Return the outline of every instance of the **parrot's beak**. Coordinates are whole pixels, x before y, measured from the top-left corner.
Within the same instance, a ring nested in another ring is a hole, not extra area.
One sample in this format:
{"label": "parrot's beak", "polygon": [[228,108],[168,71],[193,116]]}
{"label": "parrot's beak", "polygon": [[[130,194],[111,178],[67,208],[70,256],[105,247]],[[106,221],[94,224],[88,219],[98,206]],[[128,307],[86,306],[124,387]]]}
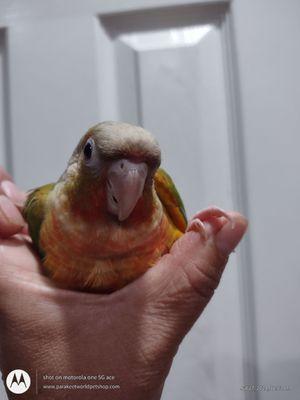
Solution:
{"label": "parrot's beak", "polygon": [[127,219],[134,209],[139,199],[142,195],[146,178],[147,177],[148,169],[147,164],[143,162],[138,163],[132,162],[126,159],[120,159],[112,163],[108,170],[107,177],[107,203],[109,212],[110,212],[118,217],[119,221],[123,221]]}

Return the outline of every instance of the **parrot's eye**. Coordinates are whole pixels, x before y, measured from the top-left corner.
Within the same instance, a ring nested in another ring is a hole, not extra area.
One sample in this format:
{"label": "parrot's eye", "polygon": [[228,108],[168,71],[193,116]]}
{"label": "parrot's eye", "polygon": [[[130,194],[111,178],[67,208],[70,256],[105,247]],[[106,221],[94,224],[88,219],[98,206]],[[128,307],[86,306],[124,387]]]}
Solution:
{"label": "parrot's eye", "polygon": [[89,139],[86,143],[84,147],[84,151],[83,149],[84,155],[86,160],[90,160],[92,156],[93,152],[94,145],[94,141],[91,139]]}
{"label": "parrot's eye", "polygon": [[82,158],[85,165],[91,169],[94,170],[98,171],[100,166],[100,161],[95,142],[92,138],[89,138],[86,142],[82,150]]}

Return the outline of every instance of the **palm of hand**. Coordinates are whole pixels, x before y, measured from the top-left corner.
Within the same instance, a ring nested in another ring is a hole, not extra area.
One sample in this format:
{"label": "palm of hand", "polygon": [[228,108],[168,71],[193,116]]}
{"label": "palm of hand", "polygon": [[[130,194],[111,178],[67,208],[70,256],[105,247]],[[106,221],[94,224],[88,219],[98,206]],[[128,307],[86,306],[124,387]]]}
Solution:
{"label": "palm of hand", "polygon": [[[223,219],[213,218],[203,226],[207,234],[203,236],[196,232],[188,232],[174,244],[170,252],[140,278],[124,288],[109,295],[103,295],[73,291],[60,288],[42,274],[39,260],[32,250],[23,219],[17,207],[25,196],[10,182],[2,180],[11,178],[0,167],[0,338],[1,368],[4,378],[10,370],[18,368],[28,371],[33,378],[37,372],[41,399],[66,398],[65,392],[48,392],[41,389],[43,375],[115,375],[114,384],[120,385],[118,392],[105,390],[105,399],[145,399],[150,400],[159,399],[165,379],[179,344],[203,310],[217,287],[229,254],[237,244],[246,230],[247,222],[239,213],[229,213],[235,223],[234,228]],[[101,397],[101,393],[90,391],[84,393],[85,400]],[[35,384],[23,395],[23,399],[32,399],[35,393]],[[72,399],[81,399],[83,394],[80,390],[72,392]]]}

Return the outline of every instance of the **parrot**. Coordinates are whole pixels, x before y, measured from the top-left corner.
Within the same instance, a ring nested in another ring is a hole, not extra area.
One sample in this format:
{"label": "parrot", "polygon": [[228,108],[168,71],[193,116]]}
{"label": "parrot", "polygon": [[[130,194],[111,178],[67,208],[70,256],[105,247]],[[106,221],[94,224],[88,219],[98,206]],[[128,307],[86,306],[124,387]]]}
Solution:
{"label": "parrot", "polygon": [[225,212],[214,207],[196,215],[188,225],[185,209],[181,198],[172,179],[161,167],[161,150],[154,136],[144,128],[123,122],[105,121],[91,127],[80,140],[72,154],[65,170],[56,183],[50,183],[29,191],[23,211],[23,215],[28,225],[28,230],[34,248],[40,257],[44,273],[59,285],[71,289],[103,293],[110,293],[122,288],[139,277],[156,264],[159,259],[170,250],[174,242],[182,236],[187,229],[196,230],[205,236],[205,228],[203,220],[212,216],[227,216]]}

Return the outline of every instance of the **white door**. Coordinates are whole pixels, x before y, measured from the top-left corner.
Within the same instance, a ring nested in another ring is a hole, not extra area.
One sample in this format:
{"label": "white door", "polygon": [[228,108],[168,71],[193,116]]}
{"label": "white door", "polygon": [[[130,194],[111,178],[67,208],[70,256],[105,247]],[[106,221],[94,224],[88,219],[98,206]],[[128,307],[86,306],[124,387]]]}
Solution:
{"label": "white door", "polygon": [[300,5],[299,1],[269,0],[202,1],[184,0],[91,0],[66,2],[33,0],[26,4],[21,0],[10,2],[0,1],[0,161],[10,169],[19,185],[27,189],[57,179],[63,170],[74,146],[87,128],[102,120],[121,120],[142,125],[154,133],[162,146],[164,166],[173,177],[183,197],[189,215],[209,204],[217,204],[225,208],[236,208],[248,215],[251,223],[248,237],[232,258],[214,298],[181,346],[165,386],[163,400],[236,399],[264,399],[271,395],[261,386],[261,392],[244,390],[243,385],[290,386],[290,391],[274,391],[271,398],[297,398],[300,394],[297,376],[300,351],[295,347],[300,333],[297,305],[299,274],[296,235],[300,189],[295,187],[300,161],[296,144],[300,144],[296,129],[299,125],[299,85],[295,81],[299,72]]}

